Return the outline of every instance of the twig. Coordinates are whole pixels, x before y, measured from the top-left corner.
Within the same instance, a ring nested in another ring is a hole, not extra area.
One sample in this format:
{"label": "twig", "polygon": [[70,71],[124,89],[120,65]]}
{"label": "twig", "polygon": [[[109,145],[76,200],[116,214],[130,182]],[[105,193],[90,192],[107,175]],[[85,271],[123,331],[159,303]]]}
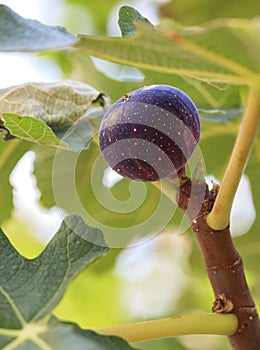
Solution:
{"label": "twig", "polygon": [[256,134],[260,116],[260,88],[257,86],[252,86],[249,91],[248,99],[245,111],[238,135],[225,173],[221,184],[219,192],[212,210],[207,217],[207,222],[210,227],[216,230],[222,230],[228,226],[230,219],[230,214],[235,194],[248,159],[254,139]]}
{"label": "twig", "polygon": [[114,335],[119,336],[130,342],[137,342],[184,335],[191,334],[205,334],[230,335],[237,331],[237,318],[233,315],[224,315],[210,314],[204,313],[206,314],[193,314],[170,318],[166,318],[122,325],[106,328],[96,329],[97,332],[104,335]]}

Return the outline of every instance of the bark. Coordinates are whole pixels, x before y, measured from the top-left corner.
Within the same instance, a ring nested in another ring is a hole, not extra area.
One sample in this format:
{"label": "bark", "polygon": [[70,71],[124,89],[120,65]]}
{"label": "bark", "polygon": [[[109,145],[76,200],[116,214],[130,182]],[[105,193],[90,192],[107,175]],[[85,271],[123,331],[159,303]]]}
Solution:
{"label": "bark", "polygon": [[208,225],[206,219],[207,214],[211,211],[217,194],[217,190],[210,191],[205,183],[201,183],[187,179],[180,184],[178,199],[178,205],[185,213],[190,221],[192,229],[197,237],[204,259],[207,274],[216,298],[213,304],[212,311],[220,313],[234,313],[238,319],[238,328],[235,334],[229,337],[229,340],[233,350],[260,350],[260,323],[256,308],[245,278],[242,260],[233,243],[230,233],[229,227],[223,230],[219,231],[212,230]]}

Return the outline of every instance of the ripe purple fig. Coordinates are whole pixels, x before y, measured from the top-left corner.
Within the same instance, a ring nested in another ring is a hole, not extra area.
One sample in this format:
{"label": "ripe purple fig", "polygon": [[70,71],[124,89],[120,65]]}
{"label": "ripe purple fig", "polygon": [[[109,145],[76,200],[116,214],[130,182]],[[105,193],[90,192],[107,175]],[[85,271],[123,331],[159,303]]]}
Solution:
{"label": "ripe purple fig", "polygon": [[130,179],[140,181],[155,181],[159,179],[174,179],[181,176],[185,176],[185,165],[193,152],[198,142],[200,135],[200,124],[198,112],[194,103],[184,92],[177,88],[166,85],[154,85],[141,88],[125,95],[113,104],[103,117],[100,127],[99,134],[99,143],[102,154],[109,165],[117,172],[121,175]]}

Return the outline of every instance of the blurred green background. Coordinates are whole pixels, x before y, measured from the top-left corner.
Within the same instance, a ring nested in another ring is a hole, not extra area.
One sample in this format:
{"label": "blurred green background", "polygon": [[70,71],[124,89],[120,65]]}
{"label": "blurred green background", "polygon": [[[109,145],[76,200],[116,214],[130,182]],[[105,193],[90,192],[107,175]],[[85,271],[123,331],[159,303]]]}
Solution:
{"label": "blurred green background", "polygon": [[[62,301],[55,311],[56,315],[62,319],[76,322],[84,328],[103,327],[146,319],[197,312],[210,312],[213,300],[213,295],[205,273],[202,258],[196,241],[191,232],[178,233],[178,225],[183,217],[177,210],[174,216],[160,234],[154,238],[153,232],[147,232],[147,242],[128,249],[111,249],[110,253],[78,276],[71,285]],[[69,0],[64,2],[59,1],[55,7],[63,11],[63,25],[74,34],[81,33],[89,35],[119,35],[117,20],[118,9],[122,4],[135,7],[154,24],[158,24],[161,18],[167,17],[188,25],[196,25],[220,17],[231,17],[252,18],[260,14],[260,2],[245,0],[235,1],[211,0],[179,0],[169,1],[163,0],[131,1],[119,2],[114,0],[106,1]],[[151,84],[167,83],[178,86],[178,79],[142,72],[90,58],[83,57],[70,51],[63,51],[48,57],[60,67],[63,77],[81,80],[103,91],[111,97],[112,102],[127,92],[142,85],[142,78],[144,74]],[[79,157],[75,174],[75,180],[79,198],[86,210],[98,221],[113,227],[126,227],[140,223],[149,217],[156,208],[160,197],[160,192],[151,184],[145,185],[146,198],[140,207],[128,214],[111,213],[98,202],[92,189],[91,172],[99,153],[98,147],[93,143],[88,151],[82,152]],[[10,197],[9,176],[18,159],[30,149],[35,153],[34,169],[34,177],[30,176],[38,192],[37,203],[46,213],[46,220],[56,203],[53,195],[51,182],[55,149],[30,145],[20,142],[14,145],[0,144],[2,154],[9,154],[5,172],[1,171],[3,197]],[[240,116],[229,123],[213,123],[202,121],[202,132],[200,146],[206,166],[206,174],[211,174],[220,179],[232,148],[239,125]],[[234,239],[238,249],[244,260],[248,281],[258,307],[260,307],[260,280],[259,276],[260,256],[260,221],[258,216],[249,232]],[[31,225],[29,221],[14,215],[11,219],[7,213],[3,219],[3,228],[16,247],[24,254],[31,257],[39,253],[47,239],[39,238],[36,226]],[[187,336],[179,338],[136,344],[137,349],[165,349],[188,350],[202,349],[222,350],[229,349],[228,341],[223,336]],[[246,173],[250,181],[254,203],[257,213],[260,207],[260,141],[258,136]],[[119,200],[124,201],[130,198],[129,182],[123,179],[108,190]],[[68,199],[65,209],[67,213],[74,213]],[[1,209],[6,205],[0,201]]]}

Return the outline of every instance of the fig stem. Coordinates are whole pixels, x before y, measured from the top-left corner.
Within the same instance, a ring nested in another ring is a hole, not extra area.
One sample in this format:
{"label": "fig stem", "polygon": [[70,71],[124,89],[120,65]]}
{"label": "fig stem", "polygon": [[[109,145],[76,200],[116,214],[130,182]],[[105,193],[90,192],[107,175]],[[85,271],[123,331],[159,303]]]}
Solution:
{"label": "fig stem", "polygon": [[233,334],[236,332],[238,324],[236,316],[233,314],[216,314],[202,313],[200,314],[193,314],[146,321],[133,323],[134,324],[126,324],[107,328],[95,329],[96,332],[103,335],[114,335],[119,336],[130,342],[138,342],[184,335],[191,334],[209,334],[224,335],[228,336]]}
{"label": "fig stem", "polygon": [[260,117],[260,84],[258,85],[253,85],[250,87],[246,106],[241,124],[235,143],[230,159],[222,180],[221,185],[212,210],[207,217],[207,222],[210,227],[215,230],[222,230],[229,225],[231,209],[236,192],[242,175],[248,160],[253,143],[255,138]]}

